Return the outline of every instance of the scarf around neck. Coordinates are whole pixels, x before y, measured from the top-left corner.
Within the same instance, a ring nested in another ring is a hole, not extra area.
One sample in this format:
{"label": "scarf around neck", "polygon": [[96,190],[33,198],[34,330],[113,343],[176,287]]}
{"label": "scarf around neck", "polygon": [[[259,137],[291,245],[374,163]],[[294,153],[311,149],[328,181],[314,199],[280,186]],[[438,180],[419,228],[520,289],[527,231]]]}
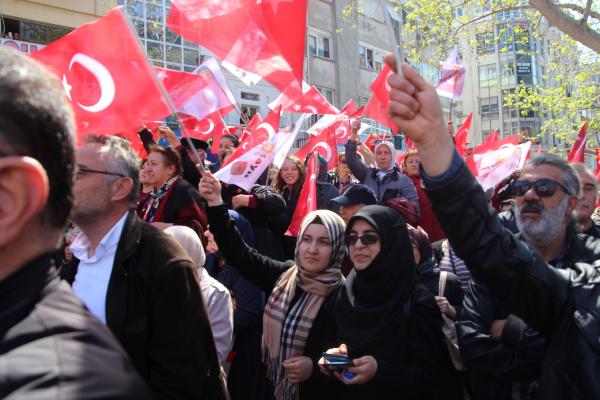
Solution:
{"label": "scarf around neck", "polygon": [[[262,357],[267,367],[267,374],[275,387],[275,399],[298,399],[298,386],[289,382],[282,363],[291,357],[302,355],[313,322],[327,296],[343,283],[343,277],[339,268],[344,252],[343,240],[344,230],[344,221],[336,214],[327,210],[317,210],[310,213],[303,219],[299,233],[295,251],[296,265],[284,272],[278,280],[267,302],[263,316]],[[317,220],[326,228],[332,247],[332,253],[328,266],[322,272],[310,272],[304,269],[299,260],[299,251],[300,239],[309,225]],[[298,298],[293,302],[298,292]]]}

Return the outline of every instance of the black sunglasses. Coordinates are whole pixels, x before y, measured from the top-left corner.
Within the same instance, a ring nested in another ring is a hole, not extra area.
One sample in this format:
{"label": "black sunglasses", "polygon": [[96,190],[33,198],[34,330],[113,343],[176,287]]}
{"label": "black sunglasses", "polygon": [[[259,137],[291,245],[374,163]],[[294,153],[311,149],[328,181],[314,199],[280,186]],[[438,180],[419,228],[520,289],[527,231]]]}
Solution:
{"label": "black sunglasses", "polygon": [[345,237],[345,241],[347,245],[355,245],[360,238],[363,245],[368,246],[373,244],[379,241],[379,235],[375,233],[370,233],[366,232],[361,236],[355,233],[350,233]]}
{"label": "black sunglasses", "polygon": [[551,179],[544,178],[536,181],[520,180],[515,181],[513,184],[515,195],[519,197],[522,196],[533,187],[536,194],[540,197],[551,197],[555,192],[558,186],[567,194],[569,195],[573,194],[561,183]]}
{"label": "black sunglasses", "polygon": [[123,174],[106,171],[95,170],[87,168],[87,167],[77,165],[76,170],[76,176],[79,177],[83,174],[88,173],[94,173],[108,175],[124,177],[126,177],[127,176]]}

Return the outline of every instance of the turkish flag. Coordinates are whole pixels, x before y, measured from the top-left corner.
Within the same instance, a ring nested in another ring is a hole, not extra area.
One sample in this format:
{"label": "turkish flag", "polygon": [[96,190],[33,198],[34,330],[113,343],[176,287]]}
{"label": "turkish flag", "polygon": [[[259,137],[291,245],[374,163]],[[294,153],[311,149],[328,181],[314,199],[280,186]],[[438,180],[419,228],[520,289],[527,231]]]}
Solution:
{"label": "turkish flag", "polygon": [[142,120],[156,120],[168,116],[171,112],[159,88],[153,72],[120,9],[115,9],[97,21],[83,25],[62,38],[51,43],[30,56],[44,64],[61,79],[67,96],[70,100],[75,114],[78,130],[78,137],[90,132],[111,134],[136,129],[140,126]]}
{"label": "turkish flag", "polygon": [[225,165],[229,164],[254,147],[273,138],[279,130],[281,107],[279,106],[274,110],[272,110],[262,122],[254,129],[252,131],[233,153]]}
{"label": "turkish flag", "polygon": [[[323,129],[318,135],[311,135],[310,139],[306,142],[304,146],[299,149],[294,155],[303,161],[309,152],[317,152],[323,156],[327,161],[327,168],[330,169],[334,168],[337,164],[338,159],[337,155],[336,132],[330,127]],[[349,130],[350,127],[348,122],[347,129]]]}
{"label": "turkish flag", "polygon": [[[306,24],[307,0],[273,0],[267,1],[245,0],[173,0],[167,20],[167,27],[184,38],[202,45],[222,60],[224,65],[236,66],[241,74],[262,77],[283,92],[292,82],[297,82],[299,86],[303,76],[303,70]],[[245,76],[239,77],[245,81]]]}
{"label": "turkish flag", "polygon": [[596,148],[595,151],[596,165],[596,169],[595,173],[596,179],[598,179],[600,172],[600,148]]}
{"label": "turkish flag", "polygon": [[461,157],[465,155],[465,148],[468,143],[468,134],[470,129],[472,118],[472,111],[454,135],[455,146],[458,152]]}
{"label": "turkish flag", "polygon": [[587,141],[586,130],[587,132],[587,125],[588,121],[585,121],[580,130],[578,136],[571,149],[566,160],[570,163],[575,163],[577,162],[584,163],[585,159],[585,149]]}
{"label": "turkish flag", "polygon": [[209,68],[198,68],[196,73],[190,73],[156,67],[157,77],[162,83],[169,95],[174,106],[178,112],[193,116],[198,120],[202,120],[207,116],[217,111],[224,115],[228,113],[234,109],[235,100],[230,92],[229,88],[222,88]]}
{"label": "turkish flag", "polygon": [[245,126],[244,126],[238,138],[240,141],[240,143],[244,142],[255,128],[262,122],[262,119],[259,113],[257,111],[248,122],[249,123]]}
{"label": "turkish flag", "polygon": [[198,138],[206,142],[212,138],[213,142],[217,142],[217,148],[221,137],[228,132],[227,127],[221,115],[217,110],[207,116],[203,119],[199,120],[192,116],[182,116],[181,121],[184,129],[190,137]]}
{"label": "turkish flag", "polygon": [[306,173],[306,178],[303,184],[298,200],[297,205],[288,228],[284,235],[288,236],[297,236],[299,232],[302,221],[307,214],[317,209],[317,194],[316,183],[317,165],[316,156],[313,152],[308,163],[308,167]]}
{"label": "turkish flag", "polygon": [[296,84],[289,87],[275,100],[268,106],[273,109],[278,105],[282,105],[282,111],[296,113],[319,114],[338,114],[340,111],[329,103],[325,97],[313,86],[309,85],[303,81],[301,90],[300,91]]}
{"label": "turkish flag", "polygon": [[390,93],[391,89],[387,81],[388,78],[393,72],[390,67],[386,64],[373,82],[370,87],[373,94],[364,109],[362,115],[372,119],[390,128],[394,132],[396,132],[398,128],[390,119],[388,113],[388,108],[390,100]]}
{"label": "turkish flag", "polygon": [[349,116],[353,115],[357,110],[355,103],[353,99],[349,99],[344,105],[340,111],[340,113],[343,113]]}

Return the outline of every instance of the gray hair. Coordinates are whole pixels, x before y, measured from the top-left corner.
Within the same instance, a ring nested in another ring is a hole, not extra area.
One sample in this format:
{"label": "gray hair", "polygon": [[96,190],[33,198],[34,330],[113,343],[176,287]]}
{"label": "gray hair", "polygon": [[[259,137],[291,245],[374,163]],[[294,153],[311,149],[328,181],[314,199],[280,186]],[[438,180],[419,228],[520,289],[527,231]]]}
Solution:
{"label": "gray hair", "polygon": [[595,187],[598,188],[598,187],[594,173],[582,163],[575,163],[571,164],[571,166],[577,173],[588,175],[588,176],[592,181]]}
{"label": "gray hair", "polygon": [[581,192],[580,185],[580,181],[575,169],[564,160],[552,155],[546,153],[536,156],[526,163],[526,167],[528,166],[535,167],[543,165],[549,165],[559,169],[563,172],[563,178],[565,187],[569,190],[572,195],[580,197]]}
{"label": "gray hair", "polygon": [[[130,144],[129,140],[117,136],[93,135],[86,138],[86,143],[92,143],[101,144],[100,154],[106,163],[108,170],[111,172],[117,173],[130,178],[134,181],[128,197],[129,203],[133,205],[137,204],[140,187],[139,174],[141,162],[139,157]],[[111,182],[118,178],[107,174],[107,180]]]}

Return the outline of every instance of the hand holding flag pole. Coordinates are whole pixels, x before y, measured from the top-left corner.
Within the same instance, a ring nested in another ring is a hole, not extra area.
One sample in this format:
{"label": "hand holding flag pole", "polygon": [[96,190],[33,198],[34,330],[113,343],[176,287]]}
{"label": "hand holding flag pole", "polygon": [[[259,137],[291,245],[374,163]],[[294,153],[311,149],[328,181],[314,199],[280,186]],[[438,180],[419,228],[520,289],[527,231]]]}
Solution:
{"label": "hand holding flag pole", "polygon": [[[176,116],[179,126],[183,127],[183,124],[171,99],[167,92],[162,83],[156,76],[153,72],[152,77],[159,88],[171,112]],[[190,137],[186,130],[182,128],[182,132],[186,139],[189,147],[192,151],[196,162],[200,167],[202,169],[201,174],[204,175],[204,166],[202,161],[192,142]],[[123,11],[123,7],[119,7],[119,11],[122,13],[123,17],[127,20],[128,24],[127,24],[132,34],[137,38],[137,34],[131,27],[131,22],[128,17]],[[147,60],[147,57],[145,53],[142,48],[142,52]],[[137,42],[139,47],[139,39]],[[148,60],[148,64],[150,64]]]}
{"label": "hand holding flag pole", "polygon": [[[388,6],[387,0],[379,0],[380,6],[384,15],[385,23],[391,43],[392,49],[396,63],[397,69],[397,74],[401,77],[403,77],[403,73],[401,67],[403,62],[402,55],[402,51],[401,44],[397,41],[393,27],[389,11]],[[400,39],[401,41],[402,29],[402,21],[400,21]]]}

